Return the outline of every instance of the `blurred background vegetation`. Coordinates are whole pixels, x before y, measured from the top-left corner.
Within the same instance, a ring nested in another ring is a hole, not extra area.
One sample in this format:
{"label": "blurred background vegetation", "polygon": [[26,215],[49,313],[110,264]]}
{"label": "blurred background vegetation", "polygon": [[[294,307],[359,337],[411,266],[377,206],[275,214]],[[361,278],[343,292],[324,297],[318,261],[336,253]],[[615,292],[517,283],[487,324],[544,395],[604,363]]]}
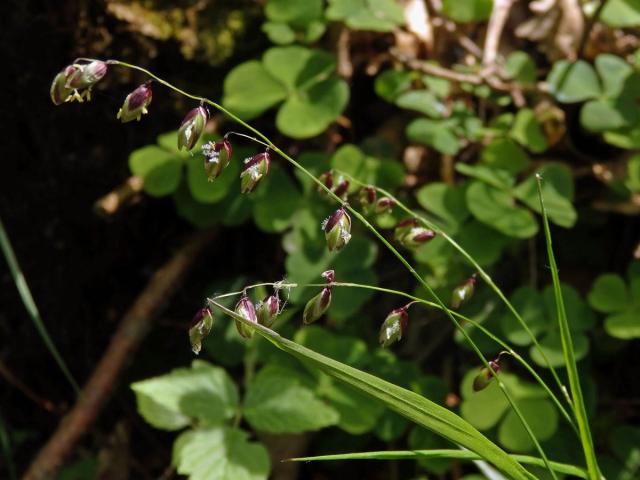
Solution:
{"label": "blurred background vegetation", "polygon": [[[250,142],[234,138],[234,161],[214,183],[207,183],[200,153],[177,152],[175,131],[193,102],[155,85],[150,113],[139,122],[122,125],[114,117],[126,94],[147,79],[129,70],[112,67],[89,103],[53,107],[47,95],[52,77],[76,57],[113,58],[143,66],[186,91],[215,100],[251,122],[316,175],[334,168],[394,192],[448,232],[486,268],[527,320],[554,366],[564,373],[532,173],[542,170],[557,256],[598,453],[609,480],[640,477],[640,389],[636,381],[640,332],[640,31],[640,2],[629,0],[589,1],[407,0],[251,0],[44,2],[4,2],[0,43],[4,61],[2,171],[0,178],[0,214],[48,330],[76,380],[82,385],[90,377],[124,315],[159,270],[196,230],[214,233],[169,297],[156,298],[157,311],[147,319],[149,331],[130,354],[103,407],[54,478],[179,478],[178,471],[199,479],[274,478],[484,478],[475,466],[446,460],[426,461],[280,464],[285,457],[356,451],[447,447],[447,443],[348,389],[315,374],[258,339],[242,342],[230,320],[219,318],[194,366],[186,332],[192,315],[209,295],[235,290],[257,281],[318,282],[321,271],[335,268],[337,280],[366,283],[422,294],[410,276],[356,224],[350,245],[337,255],[327,253],[319,222],[336,207],[295,172],[279,161],[252,196],[239,195],[239,161],[257,150]],[[389,351],[377,348],[379,323],[399,302],[390,296],[338,289],[323,324],[300,329],[301,308],[316,290],[292,290],[277,330],[316,350],[410,388],[454,410],[511,452],[531,453],[533,446],[495,387],[472,395],[470,385],[479,363],[441,313],[414,308],[404,341]],[[74,403],[75,395],[38,336],[3,262],[0,272],[0,389],[1,479],[24,472]],[[504,376],[551,459],[582,464],[580,449],[552,406],[522,370],[506,361]],[[444,298],[474,271],[447,243],[438,238],[409,254],[420,273]],[[550,378],[530,340],[481,281],[464,312],[516,346]],[[196,444],[232,470],[204,469],[189,454]],[[239,127],[214,114],[205,137],[211,140]],[[506,23],[491,43],[491,12],[508,4]],[[395,210],[371,217],[390,236],[401,214]],[[469,330],[487,355],[497,355],[499,347]]]}

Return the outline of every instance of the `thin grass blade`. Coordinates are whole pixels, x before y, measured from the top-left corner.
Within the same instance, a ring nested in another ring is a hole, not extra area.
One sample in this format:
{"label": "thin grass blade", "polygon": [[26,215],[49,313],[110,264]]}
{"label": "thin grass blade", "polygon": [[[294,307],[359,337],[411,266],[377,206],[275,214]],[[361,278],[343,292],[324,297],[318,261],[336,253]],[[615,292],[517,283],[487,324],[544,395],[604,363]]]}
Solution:
{"label": "thin grass blade", "polygon": [[[433,450],[378,451],[339,454],[294,458],[286,460],[288,461],[302,461],[306,462],[317,461],[358,460],[407,460],[430,459],[450,459],[466,461],[482,460],[481,456],[473,452],[467,450],[451,449],[435,449]],[[558,462],[551,461],[550,464],[557,473],[570,475],[585,479],[587,479],[587,475],[584,470],[575,466]],[[509,455],[515,460],[523,464],[545,467],[545,463],[543,459],[536,457],[524,455]]]}
{"label": "thin grass blade", "polygon": [[281,336],[275,332],[261,325],[252,323],[234,312],[214,301],[209,301],[226,314],[252,328],[279,348],[332,377],[349,385],[383,403],[384,405],[408,419],[479,455],[510,478],[517,480],[530,480],[536,478],[515,460],[466,421],[454,413],[409,390],[405,389],[372,375],[331,359]]}
{"label": "thin grass blade", "polygon": [[559,274],[553,251],[551,235],[541,187],[542,178],[538,173],[536,176],[538,193],[543,219],[545,239],[552,279],[556,308],[564,359],[568,377],[571,395],[579,431],[580,438],[586,461],[589,480],[599,480],[601,477],[594,449],[593,442],[585,407],[571,335],[561,290]]}

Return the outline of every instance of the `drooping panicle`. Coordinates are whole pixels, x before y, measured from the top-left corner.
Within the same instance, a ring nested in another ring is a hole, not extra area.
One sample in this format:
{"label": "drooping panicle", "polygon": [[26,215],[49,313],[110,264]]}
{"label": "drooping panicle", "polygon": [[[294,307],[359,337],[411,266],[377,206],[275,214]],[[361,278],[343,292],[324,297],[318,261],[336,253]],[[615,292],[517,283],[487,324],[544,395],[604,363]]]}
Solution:
{"label": "drooping panicle", "polygon": [[375,188],[371,186],[365,186],[360,189],[358,196],[360,204],[364,213],[369,215],[373,210],[375,208],[377,196],[377,192]]}
{"label": "drooping panicle", "polygon": [[406,330],[408,323],[408,308],[406,306],[392,310],[386,317],[381,326],[379,334],[379,341],[382,347],[385,348],[400,340]]}
{"label": "drooping panicle", "polygon": [[[236,305],[235,309],[235,313],[253,323],[258,323],[258,321],[254,305],[246,295],[243,295],[242,297]],[[251,338],[255,332],[251,327],[236,319],[235,322],[238,333],[245,338]]]}
{"label": "drooping panicle", "polygon": [[343,206],[336,211],[323,223],[323,228],[328,246],[330,251],[339,251],[351,240],[351,218]]}
{"label": "drooping panicle", "polygon": [[148,113],[147,107],[148,107],[152,100],[152,92],[150,82],[146,82],[138,87],[126,97],[122,106],[118,112],[117,117],[123,124],[134,120],[139,120],[143,115]]}
{"label": "drooping panicle", "polygon": [[83,89],[89,89],[99,81],[106,75],[108,68],[106,63],[102,61],[96,60],[83,65],[74,65],[78,67],[67,79],[67,87],[78,90]]}
{"label": "drooping panicle", "polygon": [[[486,388],[490,383],[494,377],[494,375],[490,369],[486,367],[482,367],[480,371],[474,379],[473,384],[473,390],[477,392]],[[500,370],[499,358],[497,358],[488,362],[491,368],[497,374]]]}
{"label": "drooping panicle", "polygon": [[181,150],[185,147],[188,152],[196,145],[202,134],[209,117],[206,107],[200,106],[189,111],[183,120],[178,131],[178,149]]}
{"label": "drooping panicle", "polygon": [[240,176],[241,182],[241,193],[248,193],[252,192],[263,178],[268,174],[271,161],[271,157],[268,150],[246,159]]}
{"label": "drooping panicle", "polygon": [[204,307],[199,310],[192,319],[189,330],[189,335],[192,351],[197,355],[201,351],[202,341],[209,334],[214,322],[214,316],[212,310],[208,307]]}
{"label": "drooping panicle", "polygon": [[73,65],[69,65],[57,74],[54,78],[50,88],[50,94],[52,101],[55,105],[61,105],[61,104],[72,100],[74,88],[67,86],[68,79],[78,70],[79,66]]}
{"label": "drooping panicle", "polygon": [[335,278],[335,273],[332,269],[324,272],[320,275],[326,280],[327,284],[323,289],[306,304],[303,314],[303,324],[309,324],[315,322],[323,315],[330,306],[332,295],[332,284]]}
{"label": "drooping panicle", "polygon": [[226,137],[215,142],[208,142],[202,146],[202,152],[205,158],[204,161],[204,166],[208,181],[213,181],[220,175],[222,171],[230,162],[232,154],[232,146],[229,140]]}
{"label": "drooping panicle", "polygon": [[376,214],[380,214],[391,213],[395,204],[395,201],[389,197],[384,196],[378,199],[376,202],[374,210]]}
{"label": "drooping panicle", "polygon": [[258,323],[265,326],[269,328],[273,324],[279,313],[280,305],[280,301],[278,296],[276,292],[276,294],[268,296],[257,305],[256,311]]}
{"label": "drooping panicle", "polygon": [[432,230],[419,226],[419,221],[415,218],[408,218],[398,223],[395,229],[394,236],[397,241],[406,248],[410,249],[414,249],[434,238],[436,233]]}
{"label": "drooping panicle", "polygon": [[476,274],[473,274],[472,276],[465,280],[456,287],[452,292],[451,305],[452,309],[458,309],[470,299],[473,295],[475,290],[476,278]]}

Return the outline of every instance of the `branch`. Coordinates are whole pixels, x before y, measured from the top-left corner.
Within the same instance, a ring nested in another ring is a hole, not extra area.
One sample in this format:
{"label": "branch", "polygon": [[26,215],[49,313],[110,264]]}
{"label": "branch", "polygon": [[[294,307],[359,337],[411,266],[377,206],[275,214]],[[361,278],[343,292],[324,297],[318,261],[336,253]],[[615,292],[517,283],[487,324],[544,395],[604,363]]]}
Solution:
{"label": "branch", "polygon": [[197,259],[199,255],[215,236],[211,231],[204,231],[194,235],[167,263],[157,270],[146,287],[123,317],[106,351],[82,391],[72,410],[63,418],[57,429],[36,457],[25,474],[22,480],[42,480],[56,477],[56,473],[66,459],[73,451],[77,443],[94,421],[110,395],[121,371],[132,358],[140,344],[152,326],[152,321],[178,287]]}
{"label": "branch", "polygon": [[97,212],[105,216],[110,216],[115,214],[119,209],[121,207],[131,201],[138,193],[142,191],[143,186],[143,182],[142,178],[135,176],[130,177],[112,191],[104,196],[95,201],[94,207]]}
{"label": "branch", "polygon": [[495,67],[500,40],[503,30],[511,9],[516,0],[495,0],[487,29],[482,63],[485,68],[491,68]]}

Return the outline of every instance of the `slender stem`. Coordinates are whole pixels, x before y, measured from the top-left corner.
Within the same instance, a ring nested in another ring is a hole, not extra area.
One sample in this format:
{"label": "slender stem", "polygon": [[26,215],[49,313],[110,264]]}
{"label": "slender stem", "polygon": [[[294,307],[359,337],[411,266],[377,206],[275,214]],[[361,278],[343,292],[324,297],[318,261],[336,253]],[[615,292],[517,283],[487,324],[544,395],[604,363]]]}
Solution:
{"label": "slender stem", "polygon": [[598,6],[584,28],[584,30],[578,47],[576,53],[576,58],[580,58],[583,54],[589,39],[590,34],[594,26],[598,20],[602,12],[608,1],[609,0],[601,0]]}
{"label": "slender stem", "polygon": [[[513,315],[525,331],[532,341],[535,347],[543,359],[547,367],[551,372],[566,401],[573,410],[573,405],[565,387],[555,369],[551,364],[546,354],[540,345],[536,337],[519,313],[487,273],[470,254],[459,245],[454,239],[441,229],[416,212],[412,210],[389,192],[377,186],[373,186],[377,191],[393,200],[397,206],[420,221],[427,227],[435,231],[459,252],[477,271],[483,279],[492,289]],[[364,186],[366,185],[350,175],[344,172],[339,172],[350,178],[352,182]]]}
{"label": "slender stem", "polygon": [[24,305],[32,320],[35,327],[53,358],[65,377],[72,387],[76,394],[80,394],[80,389],[50,336],[31,293],[24,275],[21,269],[1,219],[0,220],[0,246],[9,266],[15,284]]}
{"label": "slender stem", "polygon": [[[205,102],[228,116],[236,122],[252,132],[267,143],[272,150],[308,177],[344,208],[346,209],[366,227],[405,267],[409,272],[437,303],[460,332],[487,368],[495,376],[495,372],[484,355],[462,326],[457,321],[440,298],[398,250],[359,212],[353,208],[328,188],[309,171],[271,142],[271,140],[254,127],[244,121],[220,105],[208,99],[190,94],[178,88],[147,70],[138,66],[115,60],[109,60],[108,63],[115,64],[141,71],[168,88],[187,97],[201,102]],[[548,471],[554,479],[558,478],[550,465],[545,453],[526,420],[511,396],[505,384],[497,377],[497,383],[530,437],[544,461]]]}
{"label": "slender stem", "polygon": [[[565,419],[578,435],[578,430],[574,420],[564,407],[558,398],[531,365],[507,343],[498,337],[480,323],[452,310],[448,310],[451,314],[461,320],[470,324],[479,329],[482,333],[505,349],[503,353],[507,353],[517,360],[532,376],[543,389],[554,403]],[[370,285],[346,282],[334,282],[333,285],[340,287],[349,287],[367,289],[396,295],[404,297],[427,306],[442,310],[441,306],[436,303],[428,301],[402,291]]]}
{"label": "slender stem", "polygon": [[564,360],[568,375],[571,393],[575,407],[575,413],[590,480],[597,480],[601,477],[595,452],[582,392],[572,338],[564,303],[558,270],[553,250],[551,234],[542,192],[542,177],[536,173],[537,188],[539,200],[543,217],[544,234],[552,280],[556,305],[556,312],[559,328]]}

